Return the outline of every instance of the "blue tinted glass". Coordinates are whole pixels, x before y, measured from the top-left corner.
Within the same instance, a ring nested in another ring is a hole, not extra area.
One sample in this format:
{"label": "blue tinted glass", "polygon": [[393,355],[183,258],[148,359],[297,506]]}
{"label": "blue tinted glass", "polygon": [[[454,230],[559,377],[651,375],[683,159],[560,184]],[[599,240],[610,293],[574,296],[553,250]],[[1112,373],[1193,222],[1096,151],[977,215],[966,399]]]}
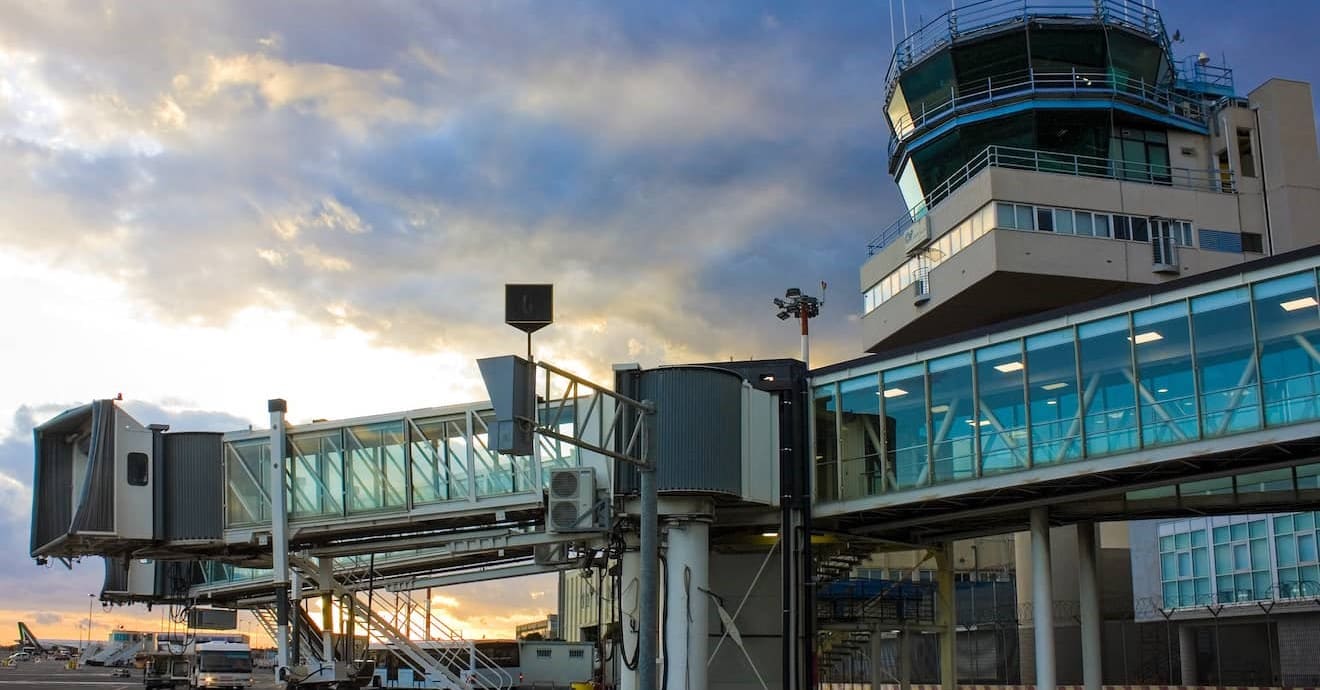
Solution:
{"label": "blue tinted glass", "polygon": [[1232,572],[1233,566],[1232,547],[1226,544],[1214,546],[1214,569],[1216,574],[1226,574]]}
{"label": "blue tinted glass", "polygon": [[1203,433],[1207,438],[1258,428],[1260,424],[1251,315],[1247,288],[1243,287],[1194,298],[1191,303],[1193,327],[1200,381]]}
{"label": "blue tinted glass", "polygon": [[1078,336],[1083,390],[1085,443],[1087,456],[1105,455],[1136,448],[1135,395],[1131,362],[1132,348],[1127,315],[1081,325],[1078,330]]}
{"label": "blue tinted glass", "polygon": [[909,488],[927,484],[930,479],[928,460],[927,404],[925,388],[924,365],[918,364],[884,372],[881,398],[886,420],[886,472],[892,473],[888,483],[898,488]]}
{"label": "blue tinted glass", "polygon": [[1030,405],[1032,457],[1034,465],[1045,465],[1081,458],[1080,434],[1081,422],[1078,406],[1078,387],[1076,379],[1076,359],[1074,338],[1072,328],[1026,338],[1029,407]]}
{"label": "blue tinted glass", "polygon": [[1303,563],[1313,563],[1318,560],[1317,556],[1316,543],[1314,534],[1300,534],[1296,536],[1297,542],[1297,561]]}
{"label": "blue tinted glass", "polygon": [[1186,303],[1179,302],[1133,313],[1133,342],[1139,375],[1138,393],[1143,446],[1155,446],[1186,442],[1197,438],[1197,415],[1189,329]]}
{"label": "blue tinted glass", "polygon": [[977,418],[972,382],[972,356],[965,352],[929,361],[931,427],[932,433],[932,459],[935,481],[940,482],[975,477],[975,426]]}
{"label": "blue tinted glass", "polygon": [[838,444],[837,423],[838,403],[834,384],[815,387],[813,394],[813,407],[815,438],[815,492],[818,500],[833,500],[838,498]]}
{"label": "blue tinted glass", "polygon": [[842,497],[846,499],[879,493],[882,489],[880,468],[882,427],[880,421],[879,376],[873,374],[840,382],[841,425],[840,440],[840,481]]}
{"label": "blue tinted glass", "polygon": [[1260,345],[1260,371],[1266,423],[1270,425],[1288,424],[1318,418],[1317,397],[1320,393],[1320,364],[1312,354],[1320,343],[1320,312],[1317,308],[1315,276],[1312,271],[1307,272],[1259,283],[1252,286],[1258,340]]}
{"label": "blue tinted glass", "polygon": [[1291,533],[1293,530],[1293,519],[1291,515],[1275,517],[1274,522],[1274,527],[1276,534],[1282,534]]}
{"label": "blue tinted glass", "polygon": [[1028,465],[1028,450],[1026,442],[1026,410],[1024,392],[1024,373],[1025,367],[1020,341],[1015,341],[976,350],[977,386],[980,418],[977,422],[982,460],[982,471],[987,474],[1024,468]]}
{"label": "blue tinted glass", "polygon": [[1294,515],[1294,527],[1295,531],[1304,531],[1313,529],[1315,525],[1313,513],[1298,513]]}
{"label": "blue tinted glass", "polygon": [[1293,536],[1289,534],[1275,538],[1276,547],[1276,557],[1279,566],[1293,566],[1297,563],[1295,541]]}

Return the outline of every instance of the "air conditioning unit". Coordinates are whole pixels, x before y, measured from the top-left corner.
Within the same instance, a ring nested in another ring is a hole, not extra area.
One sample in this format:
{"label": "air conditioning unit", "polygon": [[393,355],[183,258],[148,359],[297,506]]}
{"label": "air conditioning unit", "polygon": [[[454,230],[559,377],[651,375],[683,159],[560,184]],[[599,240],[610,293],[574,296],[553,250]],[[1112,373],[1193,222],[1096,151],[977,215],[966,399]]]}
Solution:
{"label": "air conditioning unit", "polygon": [[547,531],[553,533],[568,533],[597,531],[601,529],[596,512],[596,490],[594,474],[594,468],[588,467],[551,470],[549,478],[549,496],[547,516]]}
{"label": "air conditioning unit", "polygon": [[912,282],[914,292],[913,299],[915,305],[920,305],[926,303],[930,298],[930,282],[929,269],[923,266],[917,270]]}
{"label": "air conditioning unit", "polygon": [[1152,271],[1156,273],[1169,273],[1176,274],[1181,272],[1178,259],[1177,245],[1172,236],[1158,236],[1151,239],[1152,255]]}

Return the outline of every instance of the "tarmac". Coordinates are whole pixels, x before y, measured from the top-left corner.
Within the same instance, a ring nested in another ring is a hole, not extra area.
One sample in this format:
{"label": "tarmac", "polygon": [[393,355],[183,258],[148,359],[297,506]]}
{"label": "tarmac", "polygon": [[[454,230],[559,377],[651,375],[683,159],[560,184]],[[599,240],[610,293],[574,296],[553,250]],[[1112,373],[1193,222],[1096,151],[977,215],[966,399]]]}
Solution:
{"label": "tarmac", "polygon": [[[17,662],[13,667],[0,667],[0,690],[52,690],[56,688],[90,688],[96,690],[139,690],[143,689],[142,670],[129,667],[130,677],[115,677],[111,674],[117,669],[99,667],[87,667],[68,671],[63,662],[51,661],[34,661],[30,662]],[[270,669],[258,669],[254,675],[257,681],[252,687],[264,690],[274,690],[277,686]]]}

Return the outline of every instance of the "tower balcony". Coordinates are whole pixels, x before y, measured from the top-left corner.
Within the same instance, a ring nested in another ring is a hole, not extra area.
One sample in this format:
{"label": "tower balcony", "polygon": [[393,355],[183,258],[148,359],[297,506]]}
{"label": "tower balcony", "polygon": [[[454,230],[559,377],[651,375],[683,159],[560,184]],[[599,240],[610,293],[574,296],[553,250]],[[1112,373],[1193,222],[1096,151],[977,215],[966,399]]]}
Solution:
{"label": "tower balcony", "polygon": [[1142,164],[1013,147],[989,146],[872,241],[861,274],[864,307],[862,320],[866,348],[876,351],[1098,297],[1140,284],[1151,284],[1236,264],[1261,255],[1260,236],[1242,225],[1235,179],[1231,172]]}

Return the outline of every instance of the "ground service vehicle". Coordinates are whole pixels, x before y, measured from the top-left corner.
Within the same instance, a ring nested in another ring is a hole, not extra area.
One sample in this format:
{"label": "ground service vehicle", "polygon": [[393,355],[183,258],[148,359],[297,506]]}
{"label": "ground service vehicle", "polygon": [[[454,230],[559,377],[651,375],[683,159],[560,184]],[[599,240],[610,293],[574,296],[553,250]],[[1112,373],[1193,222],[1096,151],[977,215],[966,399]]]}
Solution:
{"label": "ground service vehicle", "polygon": [[150,655],[145,664],[143,680],[144,686],[147,690],[182,687],[189,685],[190,679],[190,666],[188,658],[181,654],[159,653]]}
{"label": "ground service vehicle", "polygon": [[248,688],[253,684],[251,651],[247,642],[219,641],[189,643],[186,648],[189,665],[189,687],[194,688]]}

